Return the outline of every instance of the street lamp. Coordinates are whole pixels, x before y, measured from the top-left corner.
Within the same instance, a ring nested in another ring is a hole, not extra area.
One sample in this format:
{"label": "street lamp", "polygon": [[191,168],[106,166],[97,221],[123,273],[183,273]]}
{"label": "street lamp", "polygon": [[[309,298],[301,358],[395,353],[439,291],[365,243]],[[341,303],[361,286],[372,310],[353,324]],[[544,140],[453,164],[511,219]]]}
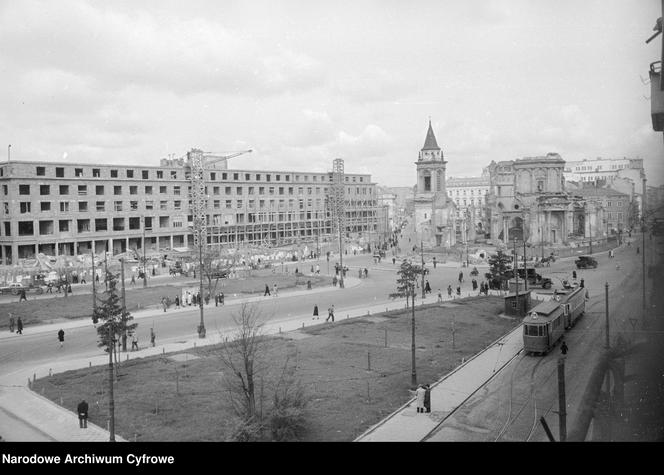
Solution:
{"label": "street lamp", "polygon": [[146,250],[146,244],[147,246],[145,232],[146,234],[146,218],[147,217],[143,216],[143,270],[143,287],[146,288],[147,286],[147,271]]}
{"label": "street lamp", "polygon": [[514,239],[514,263],[513,267],[515,276],[516,284],[516,291],[515,295],[517,316],[520,316],[519,297],[518,274],[518,258],[516,245],[517,241],[516,236]]}

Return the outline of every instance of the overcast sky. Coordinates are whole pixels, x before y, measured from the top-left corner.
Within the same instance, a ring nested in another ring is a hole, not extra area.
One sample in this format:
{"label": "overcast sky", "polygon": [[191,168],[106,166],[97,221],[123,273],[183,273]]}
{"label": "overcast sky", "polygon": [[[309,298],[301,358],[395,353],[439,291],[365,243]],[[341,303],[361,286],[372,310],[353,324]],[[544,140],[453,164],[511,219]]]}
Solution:
{"label": "overcast sky", "polygon": [[347,172],[370,173],[381,186],[411,186],[416,182],[415,161],[425,138],[429,117],[447,162],[447,176],[474,176],[493,160],[506,160],[557,152],[565,159],[642,157],[650,185],[664,184],[664,147],[661,133],[652,131],[647,73],[650,63],[660,58],[662,39],[645,44],[661,11],[661,0],[541,0],[323,1],[247,0],[63,1],[0,0],[0,140],[11,145],[11,159],[154,165],[171,153],[179,157],[194,147],[215,153],[253,148],[254,152],[228,162],[234,168],[329,172],[334,158],[344,158]]}

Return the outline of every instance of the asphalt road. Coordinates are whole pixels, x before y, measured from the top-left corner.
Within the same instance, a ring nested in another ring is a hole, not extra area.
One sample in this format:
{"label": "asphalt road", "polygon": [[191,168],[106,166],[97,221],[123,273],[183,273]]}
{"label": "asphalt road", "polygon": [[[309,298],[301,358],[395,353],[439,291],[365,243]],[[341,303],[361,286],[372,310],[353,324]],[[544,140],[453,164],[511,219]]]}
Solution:
{"label": "asphalt road", "polygon": [[[429,437],[428,441],[548,441],[539,419],[543,415],[555,438],[559,437],[558,400],[558,361],[561,356],[559,344],[545,356],[520,355],[458,409]],[[596,256],[599,263],[598,269],[577,271],[579,279],[583,277],[590,294],[585,316],[564,336],[570,350],[565,359],[565,387],[567,406],[567,425],[568,433],[576,417],[581,399],[591,373],[603,350],[605,342],[605,283],[609,282],[609,323],[611,344],[620,332],[627,340],[640,337],[641,321],[637,323],[635,333],[629,318],[640,318],[642,305],[642,256],[636,253],[635,243],[616,251],[616,257],[609,260],[606,253]],[[565,275],[574,269],[573,260],[560,260],[552,265],[549,272],[554,275]],[[647,241],[647,255],[652,258],[657,242]]]}

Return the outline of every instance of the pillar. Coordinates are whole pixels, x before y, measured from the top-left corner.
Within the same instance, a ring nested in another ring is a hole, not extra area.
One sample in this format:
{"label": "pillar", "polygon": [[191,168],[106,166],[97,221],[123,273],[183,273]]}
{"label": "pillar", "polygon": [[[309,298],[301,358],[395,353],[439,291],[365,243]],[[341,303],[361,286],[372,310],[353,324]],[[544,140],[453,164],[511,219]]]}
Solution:
{"label": "pillar", "polygon": [[173,247],[173,236],[172,234],[169,236],[170,240],[170,248],[172,251]]}

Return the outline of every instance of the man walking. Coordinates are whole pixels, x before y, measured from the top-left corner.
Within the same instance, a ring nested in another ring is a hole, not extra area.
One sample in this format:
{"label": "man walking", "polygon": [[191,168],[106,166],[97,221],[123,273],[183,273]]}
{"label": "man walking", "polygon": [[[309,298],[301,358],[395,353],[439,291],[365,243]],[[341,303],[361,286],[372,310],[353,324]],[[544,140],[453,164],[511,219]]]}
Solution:
{"label": "man walking", "polygon": [[20,316],[19,316],[17,320],[17,334],[22,334],[23,327],[23,323]]}
{"label": "man walking", "polygon": [[27,301],[26,293],[25,289],[21,289],[20,294],[19,302],[23,301]]}
{"label": "man walking", "polygon": [[58,332],[58,339],[60,343],[60,347],[62,348],[64,343],[64,337],[65,333],[63,329],[60,329]]}
{"label": "man walking", "polygon": [[319,317],[319,311],[318,306],[319,305],[315,304],[313,310],[313,318],[311,319],[318,319]]}
{"label": "man walking", "polygon": [[328,308],[328,316],[325,321],[328,322],[328,321],[331,317],[332,322],[334,322],[334,305],[332,305],[332,306]]}
{"label": "man walking", "polygon": [[79,424],[80,428],[87,428],[88,411],[89,407],[87,402],[83,399],[77,406],[77,411],[79,418]]}
{"label": "man walking", "polygon": [[270,296],[270,290],[268,284],[265,284],[265,289],[264,296]]}
{"label": "man walking", "polygon": [[568,347],[565,341],[563,339],[561,346],[561,352],[564,357],[567,353],[568,349]]}
{"label": "man walking", "polygon": [[430,284],[428,280],[426,280],[425,287],[425,294],[427,293],[431,293],[431,289]]}
{"label": "man walking", "polygon": [[132,336],[132,344],[131,351],[135,351],[134,350],[138,351],[139,349],[138,344],[138,340],[136,335],[135,332]]}

